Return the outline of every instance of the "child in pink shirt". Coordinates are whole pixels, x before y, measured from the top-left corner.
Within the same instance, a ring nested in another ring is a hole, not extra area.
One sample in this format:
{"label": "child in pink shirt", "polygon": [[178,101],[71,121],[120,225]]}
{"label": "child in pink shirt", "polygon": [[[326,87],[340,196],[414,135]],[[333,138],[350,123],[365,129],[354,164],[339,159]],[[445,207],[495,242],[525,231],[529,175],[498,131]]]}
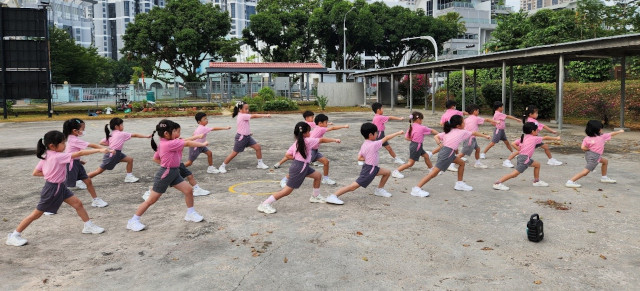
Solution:
{"label": "child in pink shirt", "polygon": [[246,147],[252,147],[256,152],[256,156],[258,160],[257,168],[262,169],[267,169],[269,168],[262,160],[261,146],[253,139],[249,124],[249,120],[253,118],[270,118],[271,114],[249,114],[249,105],[243,101],[239,101],[235,106],[233,111],[232,118],[237,116],[237,134],[236,132],[234,147],[231,153],[226,157],[224,161],[218,169],[220,173],[227,173],[226,165],[239,153],[244,151]]}
{"label": "child in pink shirt", "polygon": [[[78,158],[75,158],[72,163],[67,164],[66,186],[72,188],[87,189],[93,199],[91,205],[94,207],[105,207],[109,204],[97,196],[96,192],[91,180],[87,174],[82,161]],[[105,148],[96,144],[92,144],[78,138],[84,136],[85,125],[84,121],[78,118],[73,118],[64,122],[63,127],[63,133],[66,137],[67,141],[66,153],[74,153],[85,149],[89,147],[97,149],[101,149]]]}
{"label": "child in pink shirt", "polygon": [[[104,154],[102,164],[94,171],[88,174],[89,178],[92,178],[100,174],[106,170],[112,170],[118,163],[125,162],[127,163],[126,170],[127,173],[124,182],[130,183],[137,182],[139,179],[132,174],[133,164],[133,158],[126,156],[122,151],[123,146],[126,141],[133,137],[140,138],[150,138],[152,135],[145,135],[141,134],[124,132],[124,126],[122,118],[112,118],[109,124],[106,124],[104,128],[106,136],[106,138],[99,141],[101,145],[107,146],[111,149],[115,150],[114,154]],[[109,127],[113,131],[109,132]]]}
{"label": "child in pink shirt", "polygon": [[359,176],[356,181],[347,186],[339,189],[333,194],[326,198],[326,203],[341,205],[345,203],[337,197],[345,193],[354,191],[360,187],[367,188],[376,176],[382,176],[379,185],[374,191],[374,195],[382,197],[390,197],[393,195],[383,188],[387,181],[390,175],[390,170],[378,167],[379,157],[378,151],[383,145],[387,141],[396,136],[403,134],[403,131],[399,131],[384,137],[381,139],[377,139],[376,132],[378,131],[378,127],[372,123],[364,123],[361,127],[360,131],[365,140],[358,154],[359,158],[365,160]]}
{"label": "child in pink shirt", "polygon": [[[544,129],[556,135],[558,134],[558,132],[541,123],[537,122],[538,114],[538,108],[534,105],[530,105],[525,108],[525,113],[523,117],[523,123],[530,122],[534,123],[538,128],[538,132]],[[544,151],[548,158],[547,165],[557,166],[563,163],[552,157],[548,144],[541,143],[535,146],[537,147],[541,147]],[[503,161],[503,166],[511,168],[515,166],[510,161],[518,155],[518,151],[513,151],[510,155],[507,160]]]}
{"label": "child in pink shirt", "polygon": [[424,117],[422,113],[415,111],[409,116],[410,126],[405,136],[405,139],[410,141],[409,150],[409,159],[407,163],[400,166],[391,173],[392,177],[401,179],[405,176],[400,173],[404,170],[413,166],[415,162],[419,161],[419,157],[423,157],[426,164],[429,169],[433,168],[430,160],[432,153],[423,149],[424,136],[431,134],[437,135],[440,132],[422,125]]}
{"label": "child in pink shirt", "polygon": [[624,130],[621,130],[610,133],[602,133],[603,124],[597,120],[590,120],[586,126],[585,133],[588,135],[582,141],[581,148],[585,153],[585,159],[587,163],[584,169],[567,181],[565,185],[566,187],[575,188],[581,187],[581,185],[576,183],[577,180],[587,175],[595,169],[598,163],[602,164],[601,168],[602,176],[600,181],[603,183],[616,183],[616,180],[607,177],[608,164],[608,160],[602,157],[604,150],[605,143],[611,139],[611,137],[624,132]]}
{"label": "child in pink shirt", "polygon": [[[302,115],[305,122],[310,126],[312,131],[317,127],[316,123],[314,122],[314,118],[315,114],[312,111],[308,110],[302,113]],[[280,161],[275,164],[274,164],[273,168],[276,169],[280,168],[281,165],[292,158],[286,154],[285,155]],[[286,183],[286,176],[281,182],[281,187],[282,185],[283,188]],[[283,185],[282,181],[285,181]]]}
{"label": "child in pink shirt", "polygon": [[[383,109],[381,103],[376,102],[372,104],[372,109],[375,114],[373,118],[372,123],[377,126],[378,131],[378,135],[377,139],[380,140],[385,137],[385,123],[391,120],[404,120],[404,117],[386,116],[382,114],[384,114]],[[400,164],[404,164],[404,161],[398,157],[396,155],[389,143],[385,141],[382,146],[386,149],[394,160],[395,163]]]}
{"label": "child in pink shirt", "polygon": [[21,234],[31,223],[39,218],[46,212],[56,213],[63,202],[67,203],[75,209],[78,215],[84,222],[84,227],[81,233],[87,233],[98,234],[104,232],[104,229],[94,224],[90,219],[82,203],[65,185],[66,175],[66,165],[70,163],[75,159],[84,156],[100,152],[105,153],[113,152],[105,148],[99,149],[83,150],[72,153],[64,153],[66,145],[65,135],[61,132],[57,131],[50,131],[43,136],[45,137],[38,141],[36,155],[40,160],[33,172],[33,176],[43,176],[46,181],[45,185],[42,190],[40,200],[35,210],[21,221],[13,233],[9,234],[6,241],[6,245],[21,246],[27,243],[27,240],[21,237]]}
{"label": "child in pink shirt", "polygon": [[[227,130],[232,128],[230,126],[226,127],[207,127],[208,123],[208,119],[206,113],[202,112],[198,112],[195,116],[198,126],[194,132],[194,136],[202,135],[202,137],[195,140],[197,142],[203,143],[206,141],[206,137],[209,132],[219,130]],[[207,156],[209,165],[207,169],[207,173],[219,173],[218,169],[213,166],[212,151],[205,147],[189,147],[189,154],[187,162],[184,163],[184,166],[189,167],[193,162],[198,157],[200,153],[205,153]]]}
{"label": "child in pink shirt", "polygon": [[[479,107],[474,104],[470,104],[466,110],[469,115],[465,120],[465,125],[464,129],[471,132],[477,132],[480,125],[485,123],[483,122],[489,122],[495,125],[497,123],[492,119],[479,117]],[[470,156],[475,149],[475,157],[476,161],[474,165],[475,168],[487,168],[487,166],[480,162],[480,148],[478,145],[476,138],[473,136],[467,141],[463,141],[463,146],[462,151],[458,155],[459,158],[466,161],[465,155]]]}
{"label": "child in pink shirt", "polygon": [[491,142],[488,144],[480,155],[481,160],[486,158],[486,154],[493,146],[501,141],[503,141],[510,152],[514,152],[506,136],[505,130],[506,126],[505,122],[507,118],[510,119],[515,120],[520,122],[521,120],[515,117],[503,113],[504,105],[501,101],[496,101],[493,106],[495,112],[494,113],[493,119],[496,123],[496,128],[491,139]]}
{"label": "child in pink shirt", "polygon": [[543,137],[538,137],[538,125],[528,122],[523,125],[523,134],[520,139],[514,142],[513,145],[519,152],[517,159],[517,164],[513,172],[502,177],[492,185],[495,190],[508,190],[510,188],[501,183],[516,177],[523,172],[529,167],[534,167],[534,177],[533,186],[538,187],[548,187],[547,183],[539,179],[540,167],[540,163],[531,158],[535,150],[537,144],[539,144],[544,140],[560,140],[560,137],[551,137],[547,136]]}
{"label": "child in pink shirt", "polygon": [[203,220],[202,216],[196,212],[194,208],[193,189],[189,183],[185,182],[180,174],[180,167],[182,155],[182,151],[184,147],[200,147],[209,145],[206,141],[203,143],[192,141],[186,141],[180,138],[180,125],[172,121],[164,119],[160,121],[152,135],[157,131],[160,138],[160,143],[158,146],[152,138],[151,143],[152,148],[157,151],[161,167],[155,175],[153,187],[149,198],[139,205],[135,214],[127,223],[127,229],[134,231],[142,231],[146,226],[140,222],[140,216],[164,194],[169,186],[174,187],[183,193],[185,198],[185,202],[188,208],[184,220],[195,222],[199,222]]}
{"label": "child in pink shirt", "polygon": [[259,205],[257,210],[267,214],[271,214],[277,211],[271,204],[279,199],[288,195],[295,189],[299,188],[303,183],[305,178],[310,178],[314,179],[313,186],[313,191],[309,201],[312,203],[326,203],[326,199],[320,194],[321,174],[315,171],[310,165],[312,156],[311,153],[312,148],[322,143],[335,142],[340,144],[340,139],[316,138],[310,137],[311,127],[305,122],[299,122],[295,125],[294,134],[296,141],[292,146],[295,150],[291,153],[293,161],[289,169],[289,179],[285,187],[278,192],[272,195]]}
{"label": "child in pink shirt", "polygon": [[452,116],[457,115],[462,116],[468,114],[465,112],[463,112],[456,109],[457,103],[455,100],[447,100],[445,106],[447,108],[443,115],[441,117],[440,124],[442,127],[445,123],[445,122],[449,121]]}

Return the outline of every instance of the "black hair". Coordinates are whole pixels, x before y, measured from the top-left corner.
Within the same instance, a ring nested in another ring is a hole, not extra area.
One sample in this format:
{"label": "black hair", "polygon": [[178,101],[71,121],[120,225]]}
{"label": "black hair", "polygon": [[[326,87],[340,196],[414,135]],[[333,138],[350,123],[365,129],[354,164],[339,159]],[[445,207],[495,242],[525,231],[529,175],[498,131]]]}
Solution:
{"label": "black hair", "polygon": [[443,129],[445,133],[449,133],[453,128],[455,128],[463,123],[463,117],[459,115],[455,115],[451,117],[449,121],[445,122]]}
{"label": "black hair", "polygon": [[314,116],[315,115],[312,111],[308,110],[304,112],[303,113],[302,115],[305,120],[306,120],[306,118],[310,116]]}
{"label": "black hair", "polygon": [[294,135],[296,139],[297,143],[297,149],[296,147],[297,153],[298,151],[305,160],[307,158],[307,154],[306,145],[304,139],[304,134],[310,131],[311,128],[310,125],[305,122],[298,122],[295,126],[294,131]]}
{"label": "black hair", "polygon": [[52,143],[55,146],[66,141],[66,137],[63,133],[59,131],[54,130],[47,132],[44,136],[44,138],[39,138],[36,149],[36,156],[40,159],[46,159],[42,155],[46,153],[46,151]]}
{"label": "black hair", "polygon": [[157,151],[157,144],[156,144],[154,139],[153,138],[154,135],[157,131],[159,138],[164,138],[165,134],[167,132],[171,135],[173,131],[173,130],[181,128],[179,127],[181,126],[177,123],[167,119],[163,119],[157,124],[156,129],[152,134],[151,137],[151,146],[154,151]]}
{"label": "black hair", "polygon": [[479,106],[475,104],[471,104],[466,107],[466,112],[470,114],[472,114],[477,110],[479,110]]}
{"label": "black hair", "polygon": [[375,135],[378,130],[377,126],[375,124],[368,122],[363,124],[362,125],[360,131],[362,135],[365,139],[368,139],[370,134],[374,134]]}
{"label": "black hair", "polygon": [[377,102],[373,103],[371,107],[374,113],[377,113],[377,110],[382,108],[383,105],[381,103]]}
{"label": "black hair", "polygon": [[78,118],[71,118],[73,119],[66,120],[63,125],[63,133],[65,137],[68,137],[71,133],[72,135],[73,130],[80,130],[80,129],[84,123],[84,121]]}
{"label": "black hair", "polygon": [[115,117],[117,118],[112,118],[109,123],[110,124],[106,124],[104,128],[106,136],[106,139],[108,142],[110,135],[109,127],[112,130],[114,130],[116,126],[123,124],[123,120],[120,118]]}
{"label": "black hair", "polygon": [[493,105],[493,109],[494,111],[501,107],[505,106],[504,105],[501,101],[495,101]]}
{"label": "black hair", "polygon": [[202,118],[207,116],[206,113],[202,112],[198,112],[197,114],[196,112],[195,118],[196,122],[200,122]]}
{"label": "black hair", "polygon": [[538,108],[534,105],[528,105],[525,109],[523,117],[523,124],[526,123],[529,116],[529,115],[533,114],[538,111]]}
{"label": "black hair", "polygon": [[454,100],[447,100],[445,105],[446,109],[450,109],[452,107],[456,108],[457,102]]}
{"label": "black hair", "polygon": [[530,134],[534,131],[537,130],[538,126],[535,123],[531,122],[525,122],[522,128],[523,132],[523,133],[521,136],[520,142],[522,143],[524,139],[525,134]]}
{"label": "black hair", "polygon": [[238,114],[240,109],[246,104],[249,104],[243,101],[238,101],[235,106],[233,111],[232,118],[236,117]]}
{"label": "black hair", "polygon": [[408,131],[408,135],[411,136],[412,132],[412,123],[416,121],[418,119],[424,119],[424,117],[422,113],[417,111],[415,111],[411,113],[411,118],[410,116],[409,121],[410,125]]}
{"label": "black hair", "polygon": [[315,124],[318,124],[325,121],[328,121],[329,119],[327,115],[321,113],[316,116],[314,120]]}
{"label": "black hair", "polygon": [[585,132],[588,136],[593,137],[601,135],[601,129],[604,128],[604,127],[601,121],[597,120],[589,120],[586,125]]}

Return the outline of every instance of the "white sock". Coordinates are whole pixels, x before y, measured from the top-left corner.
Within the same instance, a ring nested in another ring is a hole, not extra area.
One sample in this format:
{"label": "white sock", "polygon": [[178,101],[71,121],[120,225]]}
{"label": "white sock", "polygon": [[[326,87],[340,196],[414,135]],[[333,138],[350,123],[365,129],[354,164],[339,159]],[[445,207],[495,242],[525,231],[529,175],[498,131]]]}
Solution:
{"label": "white sock", "polygon": [[275,197],[272,195],[262,203],[265,204],[270,204],[276,201]]}
{"label": "white sock", "polygon": [[224,168],[225,166],[226,168],[226,164],[223,162],[220,167]]}
{"label": "white sock", "polygon": [[190,213],[196,212],[195,211],[194,207],[191,207],[187,209],[187,213],[189,214]]}
{"label": "white sock", "polygon": [[13,234],[12,232],[12,236],[18,236],[22,233],[17,231],[17,230],[14,230]]}
{"label": "white sock", "polygon": [[127,173],[126,175],[127,177],[132,176],[134,175],[131,173]]}
{"label": "white sock", "polygon": [[134,214],[132,218],[132,220],[139,221],[140,220],[140,216]]}
{"label": "white sock", "polygon": [[262,163],[263,162],[262,159],[258,159],[258,163]]}
{"label": "white sock", "polygon": [[605,174],[605,176],[600,177],[603,179],[607,179],[608,178]]}
{"label": "white sock", "polygon": [[323,176],[323,179],[328,179],[330,177],[326,176]]}
{"label": "white sock", "polygon": [[314,194],[311,194],[315,197],[319,197],[318,196],[320,193],[320,189],[318,188],[314,188],[312,193]]}
{"label": "white sock", "polygon": [[201,187],[197,184],[193,186],[193,189],[198,189]]}
{"label": "white sock", "polygon": [[88,225],[92,225],[92,221],[90,220],[87,221],[83,224]]}
{"label": "white sock", "polygon": [[288,181],[288,179],[289,178],[285,177],[281,180],[284,181]]}

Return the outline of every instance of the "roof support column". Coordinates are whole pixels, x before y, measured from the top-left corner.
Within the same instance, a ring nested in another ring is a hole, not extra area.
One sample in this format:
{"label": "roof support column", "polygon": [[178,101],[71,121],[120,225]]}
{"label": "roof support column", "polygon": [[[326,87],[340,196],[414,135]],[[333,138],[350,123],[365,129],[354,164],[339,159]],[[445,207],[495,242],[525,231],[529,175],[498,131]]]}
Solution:
{"label": "roof support column", "polygon": [[446,100],[448,101],[450,98],[449,81],[449,71],[446,71]]}
{"label": "roof support column", "polygon": [[395,75],[391,74],[390,83],[390,90],[391,94],[390,95],[390,100],[391,108],[393,111],[394,107],[394,88],[395,83],[394,76]]}
{"label": "roof support column", "polygon": [[622,56],[621,63],[621,91],[620,96],[621,94],[620,109],[620,128],[616,128],[615,130],[619,130],[621,129],[628,132],[629,128],[625,128],[625,98],[626,94],[625,90],[626,86],[626,56]]}
{"label": "roof support column", "polygon": [[562,102],[563,94],[564,70],[564,56],[560,54],[559,61],[559,65],[558,92],[558,105],[557,109],[558,119],[557,118],[558,125],[558,129],[561,133],[562,129],[563,121],[563,100]]}
{"label": "roof support column", "polygon": [[473,95],[473,102],[476,106],[477,104],[477,75],[476,68],[474,68],[473,71]]}
{"label": "roof support column", "polygon": [[506,63],[504,60],[502,63],[502,88],[501,92],[502,100],[503,105],[506,104]]}
{"label": "roof support column", "polygon": [[462,66],[462,72],[461,70],[462,76],[462,110],[464,113],[465,109],[465,103],[466,95],[465,91],[466,87],[466,73],[465,66]]}
{"label": "roof support column", "polygon": [[[432,95],[431,94],[432,104],[432,109],[431,107],[432,114],[435,114],[435,102],[436,86],[437,82],[436,78],[435,71],[436,70],[432,69],[431,77],[432,77],[431,89]],[[425,102],[425,109],[426,107],[426,100]]]}
{"label": "roof support column", "polygon": [[250,98],[253,97],[252,91],[251,82],[250,74],[248,72],[247,75],[247,81],[248,95]]}
{"label": "roof support column", "polygon": [[376,102],[380,102],[379,87],[380,89],[380,76],[378,75],[376,75]]}
{"label": "roof support column", "polygon": [[509,95],[509,115],[514,115],[512,114],[513,100],[513,88],[514,80],[513,65],[511,65],[510,68],[510,82]]}
{"label": "roof support column", "polygon": [[363,76],[363,94],[364,95],[363,102],[363,106],[365,106],[366,108],[367,102],[367,77],[365,76]]}
{"label": "roof support column", "polygon": [[413,75],[411,71],[410,70],[409,75],[409,109],[412,110],[413,92],[413,86],[412,77]]}
{"label": "roof support column", "polygon": [[311,100],[310,99],[310,75],[308,72],[306,75],[306,87],[307,101]]}

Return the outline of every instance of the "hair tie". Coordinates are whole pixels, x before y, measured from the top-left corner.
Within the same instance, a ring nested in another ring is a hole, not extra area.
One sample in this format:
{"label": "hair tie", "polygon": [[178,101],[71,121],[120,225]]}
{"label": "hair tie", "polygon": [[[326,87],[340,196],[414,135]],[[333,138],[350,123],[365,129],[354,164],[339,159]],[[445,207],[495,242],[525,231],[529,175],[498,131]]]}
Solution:
{"label": "hair tie", "polygon": [[236,107],[242,107],[240,106],[244,105],[244,101],[239,101],[236,103]]}
{"label": "hair tie", "polygon": [[80,124],[81,123],[79,119],[75,119],[76,122]]}
{"label": "hair tie", "polygon": [[299,126],[299,131],[302,132],[303,131],[302,126]]}
{"label": "hair tie", "polygon": [[413,119],[414,116],[411,114],[409,116],[410,119]]}
{"label": "hair tie", "polygon": [[159,127],[165,127],[168,125],[164,124],[159,124]]}
{"label": "hair tie", "polygon": [[450,124],[450,121],[447,121],[444,123],[449,124]]}

